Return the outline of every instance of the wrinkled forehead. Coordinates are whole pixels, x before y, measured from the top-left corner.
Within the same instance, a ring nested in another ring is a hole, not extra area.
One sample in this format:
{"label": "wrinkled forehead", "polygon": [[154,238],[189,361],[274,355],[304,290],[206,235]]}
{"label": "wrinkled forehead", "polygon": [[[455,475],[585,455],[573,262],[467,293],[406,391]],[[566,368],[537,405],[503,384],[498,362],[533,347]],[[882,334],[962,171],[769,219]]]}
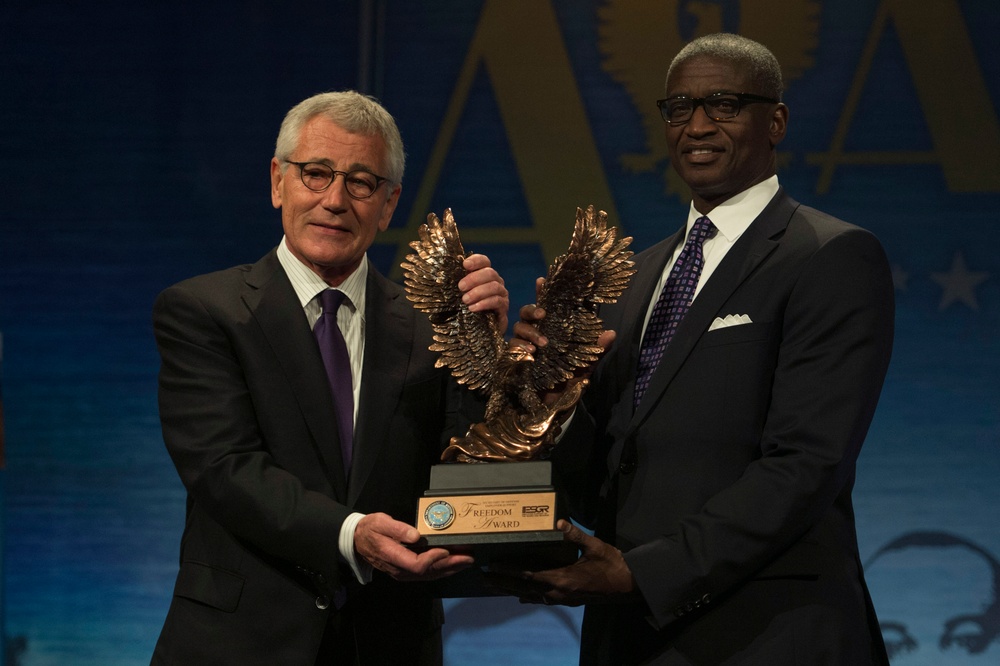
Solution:
{"label": "wrinkled forehead", "polygon": [[384,166],[387,150],[384,139],[380,135],[351,131],[322,115],[317,115],[305,123],[299,135],[295,151],[300,160],[328,162],[338,168],[345,168],[352,165],[356,168],[378,169]]}

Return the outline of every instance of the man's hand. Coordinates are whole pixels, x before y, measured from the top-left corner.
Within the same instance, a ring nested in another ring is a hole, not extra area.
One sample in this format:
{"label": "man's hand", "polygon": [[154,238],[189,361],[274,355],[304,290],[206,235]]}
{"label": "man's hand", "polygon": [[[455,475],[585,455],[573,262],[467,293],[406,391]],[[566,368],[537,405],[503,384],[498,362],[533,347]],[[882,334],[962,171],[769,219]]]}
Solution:
{"label": "man's hand", "polygon": [[[514,336],[510,341],[510,345],[524,347],[529,353],[533,353],[539,348],[544,348],[548,343],[548,339],[538,330],[538,323],[542,321],[546,315],[545,310],[533,304],[522,306],[519,312],[519,321],[514,324],[513,332]],[[551,406],[571,385],[589,377],[593,366],[577,370],[577,375],[564,384],[556,387],[541,397],[544,404]],[[615,330],[603,330],[596,343],[607,352],[615,338]],[[544,278],[537,278],[536,283],[536,294],[544,284]]]}
{"label": "man's hand", "polygon": [[465,259],[463,266],[469,273],[458,282],[458,289],[463,292],[463,302],[472,312],[493,311],[497,314],[499,330],[506,331],[508,323],[509,295],[499,274],[491,267],[490,260],[485,255],[473,254]]}
{"label": "man's hand", "polygon": [[415,544],[419,539],[419,533],[415,527],[395,520],[383,513],[368,514],[358,522],[354,537],[355,553],[377,569],[386,573],[398,580],[431,580],[448,576],[471,566],[475,562],[470,555],[452,554],[441,548],[433,548],[418,554],[407,548],[404,544]]}
{"label": "man's hand", "polygon": [[[513,345],[519,345],[525,347],[529,353],[533,353],[538,348],[543,347],[548,344],[548,340],[539,331],[537,327],[539,322],[545,317],[545,310],[533,304],[529,304],[520,308],[519,313],[520,320],[514,324],[513,332],[514,336],[510,342]],[[536,280],[536,299],[545,282],[545,278],[539,276]]]}
{"label": "man's hand", "polygon": [[492,583],[498,587],[511,591],[518,595],[523,603],[538,603],[577,606],[590,603],[617,603],[641,599],[630,570],[618,549],[580,530],[567,521],[561,519],[556,526],[564,532],[568,540],[576,544],[581,550],[581,556],[575,563],[563,568],[535,572],[525,571],[515,573],[507,571],[489,576]]}
{"label": "man's hand", "polygon": [[[548,340],[537,328],[539,322],[543,320],[546,315],[545,310],[533,304],[529,304],[522,307],[519,311],[520,320],[514,324],[513,332],[515,336],[511,339],[511,344],[523,346],[531,353],[548,344]],[[613,342],[616,334],[613,330],[604,330],[596,342],[607,351]],[[536,281],[536,295],[541,289],[545,282],[545,278],[539,277]]]}

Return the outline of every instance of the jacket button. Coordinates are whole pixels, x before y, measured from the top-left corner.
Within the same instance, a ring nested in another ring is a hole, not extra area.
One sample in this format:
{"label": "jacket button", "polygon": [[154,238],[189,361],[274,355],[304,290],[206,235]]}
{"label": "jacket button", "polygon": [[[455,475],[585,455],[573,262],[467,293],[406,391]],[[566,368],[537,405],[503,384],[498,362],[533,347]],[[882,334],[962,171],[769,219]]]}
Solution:
{"label": "jacket button", "polygon": [[636,462],[633,460],[627,460],[621,462],[619,466],[619,471],[623,474],[631,474],[635,470],[636,466]]}
{"label": "jacket button", "polygon": [[330,605],[330,601],[328,597],[324,596],[318,596],[315,600],[315,604],[318,609],[323,610],[328,609]]}

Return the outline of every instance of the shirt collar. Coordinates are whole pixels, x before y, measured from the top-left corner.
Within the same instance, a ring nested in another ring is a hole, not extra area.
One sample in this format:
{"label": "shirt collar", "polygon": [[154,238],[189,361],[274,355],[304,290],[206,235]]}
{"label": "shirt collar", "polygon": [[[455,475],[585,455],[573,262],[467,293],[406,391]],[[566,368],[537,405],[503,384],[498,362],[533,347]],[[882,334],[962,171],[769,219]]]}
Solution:
{"label": "shirt collar", "polygon": [[[302,307],[306,308],[319,293],[329,288],[325,281],[291,253],[287,246],[287,238],[283,237],[277,249],[277,258],[288,276]],[[337,288],[345,294],[350,300],[354,310],[363,312],[363,306],[366,293],[366,278],[368,270],[368,259],[365,253],[359,265]]]}
{"label": "shirt collar", "polygon": [[[777,176],[773,176],[743,191],[715,207],[708,216],[721,235],[730,243],[734,243],[766,207],[778,191],[779,187]],[[686,229],[690,230],[696,220],[704,215],[696,210],[692,201]]]}

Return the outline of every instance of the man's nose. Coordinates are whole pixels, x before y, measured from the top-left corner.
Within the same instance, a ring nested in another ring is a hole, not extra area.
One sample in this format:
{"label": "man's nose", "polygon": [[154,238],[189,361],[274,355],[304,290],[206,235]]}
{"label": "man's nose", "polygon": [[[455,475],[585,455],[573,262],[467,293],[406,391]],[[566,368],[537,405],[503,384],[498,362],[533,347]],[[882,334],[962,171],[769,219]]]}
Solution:
{"label": "man's nose", "polygon": [[350,198],[346,186],[347,183],[345,174],[335,173],[330,184],[323,193],[323,201],[325,206],[329,207],[342,208],[346,206]]}
{"label": "man's nose", "polygon": [[715,121],[708,115],[706,105],[703,103],[697,105],[693,110],[687,125],[688,130],[697,133],[701,133],[714,130],[717,126]]}

